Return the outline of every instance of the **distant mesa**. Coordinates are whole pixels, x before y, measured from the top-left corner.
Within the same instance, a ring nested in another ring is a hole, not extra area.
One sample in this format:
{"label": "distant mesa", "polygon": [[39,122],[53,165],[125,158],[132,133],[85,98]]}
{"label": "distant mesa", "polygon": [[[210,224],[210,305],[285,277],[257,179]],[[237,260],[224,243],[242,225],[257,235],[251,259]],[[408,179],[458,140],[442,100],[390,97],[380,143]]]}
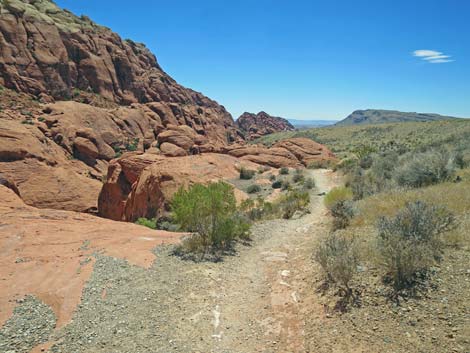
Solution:
{"label": "distant mesa", "polygon": [[437,114],[409,112],[404,112],[389,110],[381,110],[369,109],[367,110],[359,110],[355,111],[343,120],[342,120],[334,125],[341,126],[360,125],[389,123],[410,122],[426,122],[433,121],[457,119],[456,117],[444,116]]}
{"label": "distant mesa", "polygon": [[262,111],[257,114],[245,112],[237,119],[236,124],[237,126],[245,136],[247,140],[253,140],[259,137],[270,134],[278,132],[287,131],[291,131],[295,130],[294,126],[286,119],[279,117],[272,116]]}

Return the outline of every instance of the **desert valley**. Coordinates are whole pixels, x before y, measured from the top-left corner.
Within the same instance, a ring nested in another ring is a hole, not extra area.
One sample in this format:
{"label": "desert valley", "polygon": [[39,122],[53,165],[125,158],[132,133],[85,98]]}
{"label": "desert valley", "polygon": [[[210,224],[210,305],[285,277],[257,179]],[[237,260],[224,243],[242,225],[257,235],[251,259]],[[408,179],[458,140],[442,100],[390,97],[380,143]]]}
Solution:
{"label": "desert valley", "polygon": [[244,112],[236,121],[223,105],[178,83],[163,70],[154,54],[143,44],[122,38],[110,29],[60,7],[50,0],[0,0],[0,353],[71,352],[225,352],[424,352],[470,352],[470,120],[448,116],[373,109],[356,111],[332,125],[311,128],[269,112]]}

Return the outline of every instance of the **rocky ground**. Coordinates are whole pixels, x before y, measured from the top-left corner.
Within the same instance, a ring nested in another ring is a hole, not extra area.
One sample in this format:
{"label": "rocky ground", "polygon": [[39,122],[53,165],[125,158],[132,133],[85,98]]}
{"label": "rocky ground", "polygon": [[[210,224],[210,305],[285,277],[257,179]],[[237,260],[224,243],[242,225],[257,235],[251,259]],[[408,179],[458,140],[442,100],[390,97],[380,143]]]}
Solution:
{"label": "rocky ground", "polygon": [[[0,329],[1,347],[10,352],[27,352],[34,346],[48,339],[48,343],[38,346],[33,352],[48,351],[55,352],[222,352],[226,353],[275,352],[469,352],[469,292],[468,252],[457,251],[436,270],[437,286],[429,288],[421,298],[411,299],[403,298],[398,305],[388,301],[378,289],[382,288],[374,269],[360,268],[371,275],[354,285],[361,290],[361,306],[352,308],[344,314],[330,310],[337,297],[333,288],[321,291],[323,278],[319,269],[311,260],[315,239],[330,228],[329,218],[319,195],[335,185],[334,175],[323,170],[309,171],[316,179],[317,189],[312,192],[311,213],[295,220],[274,220],[257,223],[253,229],[253,241],[247,245],[239,245],[236,252],[219,262],[199,262],[185,261],[172,254],[173,246],[165,245],[155,249],[156,260],[149,269],[134,265],[125,260],[99,254],[88,255],[95,260],[94,270],[83,292],[82,299],[70,324],[50,334],[54,319],[47,307],[31,297],[20,303],[11,319]],[[19,331],[26,333],[27,339],[19,339]]]}

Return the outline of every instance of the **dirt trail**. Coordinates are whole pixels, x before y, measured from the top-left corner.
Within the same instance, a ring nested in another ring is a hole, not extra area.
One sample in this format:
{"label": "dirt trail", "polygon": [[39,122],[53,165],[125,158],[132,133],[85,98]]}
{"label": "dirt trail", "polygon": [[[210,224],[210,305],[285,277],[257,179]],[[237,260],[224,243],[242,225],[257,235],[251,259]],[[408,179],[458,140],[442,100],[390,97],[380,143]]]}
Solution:
{"label": "dirt trail", "polygon": [[[222,273],[217,280],[220,284],[220,293],[216,307],[219,324],[213,335],[217,339],[214,352],[224,352],[228,351],[239,352],[304,352],[302,309],[306,284],[311,266],[312,238],[322,231],[326,220],[322,197],[317,195],[327,191],[333,186],[332,174],[324,170],[309,171],[315,179],[317,187],[312,196],[311,213],[296,220],[275,220],[259,224],[253,229],[254,237],[263,239],[250,249],[241,254],[241,266],[227,275]],[[230,331],[223,331],[224,322],[230,325]],[[259,326],[253,328],[250,333],[251,326]]]}
{"label": "dirt trail", "polygon": [[[241,245],[235,255],[226,257],[220,263],[184,261],[171,254],[172,246],[160,246],[155,251],[157,261],[149,268],[141,268],[122,259],[96,254],[93,272],[83,292],[82,299],[70,324],[54,333],[47,347],[53,352],[159,352],[218,353],[287,352],[291,353],[306,352],[304,341],[304,314],[311,311],[315,303],[311,291],[312,266],[311,257],[315,237],[327,229],[328,218],[320,194],[329,190],[334,184],[334,174],[325,170],[306,171],[314,177],[317,187],[312,193],[311,213],[294,220],[274,220],[257,223],[253,228],[253,241],[250,246]],[[38,318],[32,317],[27,320],[33,322]],[[28,310],[33,317],[36,310]],[[34,336],[34,327],[29,332]],[[15,317],[11,323],[14,328]]]}

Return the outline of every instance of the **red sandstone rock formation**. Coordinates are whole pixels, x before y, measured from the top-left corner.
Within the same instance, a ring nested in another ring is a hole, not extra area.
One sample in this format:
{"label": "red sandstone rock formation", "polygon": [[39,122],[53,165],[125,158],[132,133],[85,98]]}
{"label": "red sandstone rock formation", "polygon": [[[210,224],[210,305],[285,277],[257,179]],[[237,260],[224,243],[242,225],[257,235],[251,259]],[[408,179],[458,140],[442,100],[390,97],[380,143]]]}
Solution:
{"label": "red sandstone rock formation", "polygon": [[295,130],[294,126],[285,119],[280,117],[275,117],[268,114],[262,111],[257,114],[249,113],[246,112],[237,119],[236,123],[239,128],[244,134],[248,140],[252,140],[262,136],[277,132],[287,131],[291,131]]}
{"label": "red sandstone rock formation", "polygon": [[[180,187],[184,187],[194,183],[206,183],[223,179],[228,180],[238,178],[241,165],[256,170],[259,166],[250,162],[241,161],[235,157],[219,154],[206,153],[206,154],[171,158],[150,154],[130,154],[114,161],[110,164],[107,181],[104,185],[99,197],[99,211],[102,216],[116,220],[134,221],[140,217],[152,218],[161,215],[166,210],[171,197]],[[243,195],[237,191],[238,199],[244,199]]]}
{"label": "red sandstone rock formation", "polygon": [[[224,107],[202,95],[178,84],[161,69],[155,57],[141,44],[123,40],[109,29],[96,25],[88,19],[61,10],[50,0],[8,0],[0,3],[0,84],[14,90],[0,88],[0,172],[11,185],[15,185],[26,204],[42,207],[86,212],[96,211],[98,194],[107,175],[107,180],[100,198],[100,213],[111,218],[132,220],[141,215],[149,215],[162,208],[173,190],[192,179],[204,182],[212,178],[222,178],[236,174],[238,160],[277,167],[300,167],[316,160],[334,158],[326,148],[306,139],[294,139],[276,144],[272,149],[261,146],[243,145],[244,139]],[[242,118],[238,124],[249,132],[249,137],[292,128],[283,120],[260,113],[255,116]],[[225,156],[190,157],[213,152],[229,154]],[[146,192],[150,201],[142,202]],[[146,153],[136,158],[133,152]],[[196,163],[194,168],[187,163]]]}

